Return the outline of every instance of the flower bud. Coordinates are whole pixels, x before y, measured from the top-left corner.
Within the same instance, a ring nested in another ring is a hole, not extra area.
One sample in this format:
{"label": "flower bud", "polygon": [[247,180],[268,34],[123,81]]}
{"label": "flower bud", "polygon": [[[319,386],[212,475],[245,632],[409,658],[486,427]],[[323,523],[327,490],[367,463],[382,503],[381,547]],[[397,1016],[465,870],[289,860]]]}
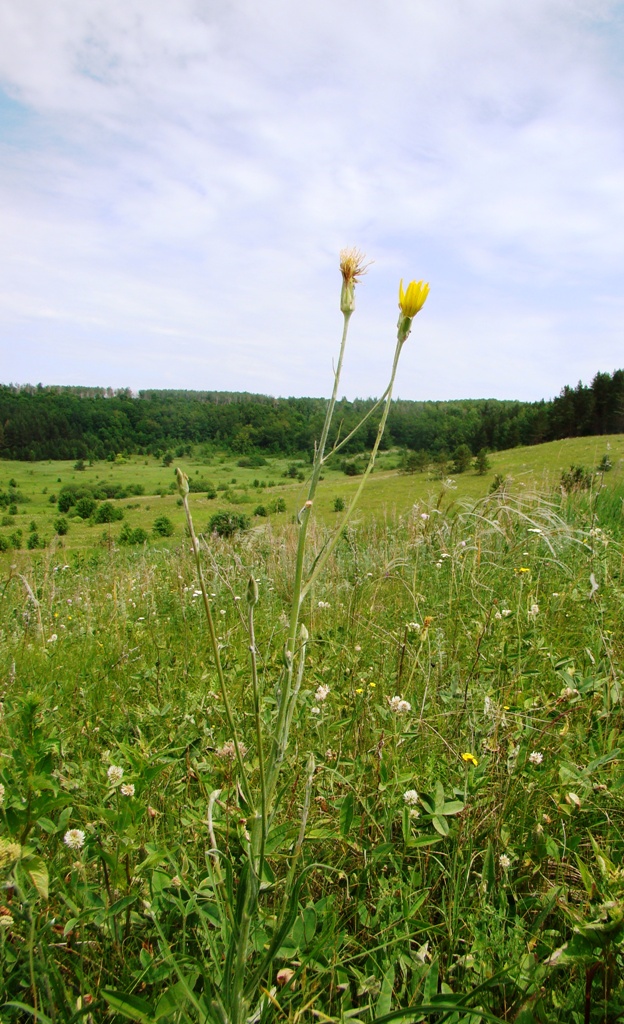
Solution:
{"label": "flower bud", "polygon": [[247,592],[247,602],[249,607],[253,607],[257,604],[259,597],[258,585],[254,577],[251,576],[248,583]]}
{"label": "flower bud", "polygon": [[179,494],[183,498],[187,496],[189,492],[189,487],[188,476],[180,468],[176,468],[176,476]]}

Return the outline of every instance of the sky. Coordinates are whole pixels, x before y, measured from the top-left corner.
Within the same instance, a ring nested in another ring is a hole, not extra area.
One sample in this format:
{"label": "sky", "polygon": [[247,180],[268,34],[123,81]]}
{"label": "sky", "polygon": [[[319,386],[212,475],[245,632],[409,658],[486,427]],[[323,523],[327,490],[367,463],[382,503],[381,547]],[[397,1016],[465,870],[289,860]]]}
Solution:
{"label": "sky", "polygon": [[355,245],[374,261],[358,287],[340,393],[350,398],[376,396],[385,389],[395,344],[399,280],[426,279],[431,293],[402,352],[394,395],[407,399],[493,398],[535,400],[624,365],[624,2],[605,0],[229,0],[2,0],[0,24],[0,382],[243,391],[282,396],[329,395],[341,332],[339,250]]}

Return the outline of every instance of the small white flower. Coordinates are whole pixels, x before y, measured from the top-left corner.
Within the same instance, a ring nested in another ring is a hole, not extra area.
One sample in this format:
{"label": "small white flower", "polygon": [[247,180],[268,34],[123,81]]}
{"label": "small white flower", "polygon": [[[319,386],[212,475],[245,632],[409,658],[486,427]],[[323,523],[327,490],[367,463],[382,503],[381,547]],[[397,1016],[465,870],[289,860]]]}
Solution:
{"label": "small white flower", "polygon": [[174,875],[171,879],[171,885],[177,888],[179,888],[183,885],[182,881],[178,875]]}
{"label": "small white flower", "polygon": [[124,770],[121,766],[111,765],[107,771],[107,776],[111,785],[116,785],[120,783],[123,777]]}
{"label": "small white flower", "polygon": [[4,785],[0,784],[0,805],[1,807],[4,802],[5,794],[5,789]]}
{"label": "small white flower", "polygon": [[11,914],[6,914],[0,917],[0,929],[10,929],[14,924],[14,919]]}
{"label": "small white flower", "polygon": [[355,644],[354,651],[357,653],[361,652],[362,648],[361,649],[361,645],[357,644],[356,646]]}
{"label": "small white flower", "polygon": [[417,791],[413,789],[407,791],[403,794],[403,798],[406,805],[413,807],[417,805],[419,800],[419,796]]}
{"label": "small white flower", "polygon": [[437,563],[436,561],[436,568],[440,569],[441,568],[443,564],[442,561],[438,561]]}
{"label": "small white flower", "polygon": [[537,603],[533,603],[528,613],[530,617],[536,617],[539,613],[539,606]]}
{"label": "small white flower", "polygon": [[331,607],[329,602],[322,601],[318,601],[318,608],[321,609],[327,609]]}
{"label": "small white flower", "polygon": [[529,532],[537,534],[541,534],[542,532],[542,530],[538,528],[529,528],[527,532]]}
{"label": "small white flower", "polygon": [[411,711],[411,704],[397,695],[392,698],[388,698],[391,711],[397,714],[404,714]]}
{"label": "small white flower", "polygon": [[567,686],[562,689],[560,696],[565,699],[571,700],[575,697],[580,695],[580,694],[578,689]]}
{"label": "small white flower", "polygon": [[430,517],[429,514],[425,513],[421,513],[420,518],[425,521],[429,520]]}
{"label": "small white flower", "polygon": [[329,687],[325,685],[320,685],[317,689],[315,696],[316,701],[321,702],[325,701],[330,691]]}
{"label": "small white flower", "polygon": [[502,620],[502,616],[501,612],[497,611],[494,616],[495,619],[498,620]]}
{"label": "small white flower", "polygon": [[320,708],[315,706],[311,708],[311,714],[316,715],[320,715],[321,711],[321,709]]}
{"label": "small white flower", "polygon": [[135,793],[135,788],[134,784],[122,784],[120,788],[121,794],[128,797],[133,797]]}
{"label": "small white flower", "polygon": [[57,641],[58,637],[56,633],[54,633],[49,637],[47,641],[48,643],[52,643]]}
{"label": "small white flower", "polygon": [[506,871],[511,865],[511,861],[509,857],[505,854],[501,854],[499,857],[499,863],[502,868]]}
{"label": "small white flower", "polygon": [[421,627],[421,626],[418,622],[412,621],[413,622],[408,622],[407,626],[409,631],[418,632],[420,631]]}
{"label": "small white flower", "polygon": [[535,765],[539,765],[543,762],[544,756],[542,752],[537,751],[533,751],[529,756],[528,760],[531,764]]}
{"label": "small white flower", "polygon": [[84,831],[77,829],[70,829],[64,835],[63,842],[69,849],[78,850],[84,846],[85,839],[85,835]]}
{"label": "small white flower", "polygon": [[507,617],[511,615],[513,610],[509,609],[503,609],[502,608],[501,613],[503,617]]}

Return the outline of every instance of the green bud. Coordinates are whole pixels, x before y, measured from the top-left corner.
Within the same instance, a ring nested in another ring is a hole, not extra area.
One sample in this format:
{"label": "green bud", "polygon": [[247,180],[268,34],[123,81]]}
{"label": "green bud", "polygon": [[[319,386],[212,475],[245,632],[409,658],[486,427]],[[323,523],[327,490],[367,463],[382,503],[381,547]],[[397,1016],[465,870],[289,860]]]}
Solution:
{"label": "green bud", "polygon": [[176,476],[179,494],[183,498],[187,496],[189,492],[188,476],[180,468],[176,468]]}
{"label": "green bud", "polygon": [[257,582],[253,576],[251,576],[248,583],[247,592],[247,602],[250,607],[254,607],[257,603],[259,598],[259,594]]}

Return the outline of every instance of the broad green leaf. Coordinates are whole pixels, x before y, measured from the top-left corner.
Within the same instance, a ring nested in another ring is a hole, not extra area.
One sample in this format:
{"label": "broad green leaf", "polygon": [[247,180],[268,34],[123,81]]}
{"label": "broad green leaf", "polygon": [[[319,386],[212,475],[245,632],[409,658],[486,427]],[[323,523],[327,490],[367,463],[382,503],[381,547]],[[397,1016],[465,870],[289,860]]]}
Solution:
{"label": "broad green leaf", "polygon": [[380,1016],[389,1013],[391,1009],[392,998],[395,976],[395,969],[392,963],[385,971],[382,982],[380,994],[375,1009],[376,1016]]}
{"label": "broad green leaf", "polygon": [[155,1020],[152,1009],[149,1003],[137,996],[129,994],[116,992],[111,990],[103,989],[100,993],[112,1008],[123,1016],[131,1020],[137,1021],[141,1024],[155,1024]]}
{"label": "broad green leaf", "polygon": [[44,899],[48,900],[49,888],[49,877],[47,865],[43,859],[36,855],[29,855],[22,860],[22,864],[29,876],[39,895]]}

